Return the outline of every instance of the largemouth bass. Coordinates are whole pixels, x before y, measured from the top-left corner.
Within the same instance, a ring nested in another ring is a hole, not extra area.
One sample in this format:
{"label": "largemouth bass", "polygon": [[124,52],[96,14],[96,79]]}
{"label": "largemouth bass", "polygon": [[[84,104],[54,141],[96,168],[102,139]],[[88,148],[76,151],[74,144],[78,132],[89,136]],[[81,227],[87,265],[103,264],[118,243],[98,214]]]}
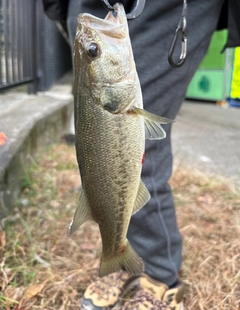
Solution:
{"label": "largemouth bass", "polygon": [[130,217],[150,200],[150,194],[140,178],[144,153],[145,139],[159,139],[165,137],[165,133],[160,124],[172,122],[171,120],[143,111],[142,93],[136,69],[130,41],[126,16],[122,4],[115,4],[115,13],[109,12],[104,20],[88,14],[80,14],[78,18],[78,25],[74,49],[75,85],[74,101],[75,113],[76,151],[82,182],[82,186],[79,203],[69,228],[70,235],[81,225],[88,220],[92,220],[98,223],[102,240],[102,252],[99,273],[99,277],[122,269],[131,274],[140,274],[144,268],[142,260],[133,249],[126,238]]}

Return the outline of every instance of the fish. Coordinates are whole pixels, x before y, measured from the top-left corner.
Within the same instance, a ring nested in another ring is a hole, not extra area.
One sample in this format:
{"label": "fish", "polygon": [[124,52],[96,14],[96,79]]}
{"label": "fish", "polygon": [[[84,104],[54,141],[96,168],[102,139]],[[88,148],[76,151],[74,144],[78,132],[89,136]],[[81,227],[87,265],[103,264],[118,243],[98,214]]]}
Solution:
{"label": "fish", "polygon": [[102,251],[100,260],[99,275],[101,277],[122,269],[133,275],[141,274],[144,270],[144,265],[143,261],[131,246],[126,237],[131,216],[146,204],[150,198],[150,193],[141,179],[142,162],[144,157],[145,139],[162,139],[167,135],[160,124],[171,124],[172,120],[153,114],[144,110],[141,88],[137,72],[130,40],[127,20],[123,5],[117,3],[114,7],[114,12],[109,12],[104,19],[85,13],[79,15],[74,48],[74,101],[75,139],[76,153],[82,184],[78,206],[69,227],[69,235],[73,234],[82,224],[89,220],[95,221],[99,226],[102,242]]}

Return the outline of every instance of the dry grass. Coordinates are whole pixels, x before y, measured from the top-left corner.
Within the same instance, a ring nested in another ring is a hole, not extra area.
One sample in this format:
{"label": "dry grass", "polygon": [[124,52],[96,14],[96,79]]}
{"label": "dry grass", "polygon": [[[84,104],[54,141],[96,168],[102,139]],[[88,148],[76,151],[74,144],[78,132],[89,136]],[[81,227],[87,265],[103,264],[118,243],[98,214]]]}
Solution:
{"label": "dry grass", "polygon": [[171,181],[178,208],[177,209],[179,225],[182,233],[184,242],[183,265],[183,277],[187,286],[186,303],[187,309],[197,309],[240,310],[240,202],[240,198],[239,194],[232,192],[228,185],[223,183],[186,170],[180,170],[175,172]]}
{"label": "dry grass", "polygon": [[[78,197],[78,189],[80,181],[75,158],[75,150],[59,143],[38,156],[23,180],[24,189],[21,198],[17,204],[15,214],[4,221],[4,227],[0,232],[0,309],[31,310],[37,309],[46,310],[56,309],[61,310],[79,309],[79,301],[86,286],[97,274],[99,253],[101,248],[101,244],[98,229],[94,224],[86,223],[71,238],[67,237],[67,228],[74,212]],[[176,202],[179,225],[184,239],[184,258],[182,272],[182,276],[187,286],[185,301],[185,309],[190,310],[208,310],[212,309],[223,310],[240,310],[240,195],[236,193],[225,184],[216,180],[207,178],[195,172],[191,172],[186,169],[178,169],[174,174],[171,181]]]}

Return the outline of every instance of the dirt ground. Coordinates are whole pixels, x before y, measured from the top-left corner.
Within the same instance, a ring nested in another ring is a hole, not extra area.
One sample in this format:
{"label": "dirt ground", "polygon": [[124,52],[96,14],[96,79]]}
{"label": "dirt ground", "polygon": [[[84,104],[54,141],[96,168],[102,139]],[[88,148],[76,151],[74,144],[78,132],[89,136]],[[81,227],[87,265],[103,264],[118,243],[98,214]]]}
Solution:
{"label": "dirt ground", "polygon": [[[67,229],[73,215],[78,200],[80,181],[75,155],[75,149],[60,143],[45,150],[34,158],[30,158],[32,163],[22,180],[23,189],[21,197],[17,203],[14,214],[1,222],[0,237],[0,309],[31,310],[39,309],[44,310],[68,310],[79,309],[79,301],[87,285],[97,277],[99,258],[101,251],[101,241],[97,225],[89,222],[85,224],[71,237],[67,237]],[[175,170],[171,182],[175,199],[178,222],[183,238],[184,245],[181,275],[186,285],[185,304],[185,310],[240,310],[240,194],[233,190],[226,182],[205,176],[197,171],[189,171],[186,167]]]}

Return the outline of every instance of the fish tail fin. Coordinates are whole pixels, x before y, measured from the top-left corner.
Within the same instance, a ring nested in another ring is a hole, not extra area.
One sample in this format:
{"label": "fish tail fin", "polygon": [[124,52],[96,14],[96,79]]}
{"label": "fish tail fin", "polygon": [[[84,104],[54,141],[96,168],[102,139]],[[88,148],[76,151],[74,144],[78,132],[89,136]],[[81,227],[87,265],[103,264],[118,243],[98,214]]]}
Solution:
{"label": "fish tail fin", "polygon": [[116,272],[120,270],[123,270],[129,273],[135,275],[140,274],[145,271],[144,270],[144,265],[143,261],[139,256],[133,249],[129,242],[127,241],[126,245],[125,245],[121,248],[119,253],[109,258],[104,257],[104,255],[102,255],[101,259],[99,272],[99,276],[102,277],[111,273]]}

